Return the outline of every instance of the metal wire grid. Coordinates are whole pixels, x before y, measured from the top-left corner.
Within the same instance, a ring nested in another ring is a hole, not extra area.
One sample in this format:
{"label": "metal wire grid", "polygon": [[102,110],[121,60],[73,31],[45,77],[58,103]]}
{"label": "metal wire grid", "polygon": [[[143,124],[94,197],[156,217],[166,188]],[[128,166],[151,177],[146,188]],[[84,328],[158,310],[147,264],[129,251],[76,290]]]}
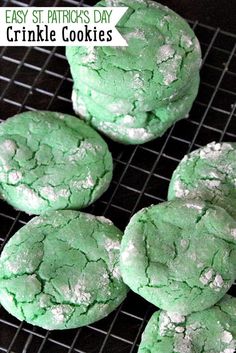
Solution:
{"label": "metal wire grid", "polygon": [[[200,40],[204,56],[202,71],[202,81],[200,91],[189,118],[174,125],[163,137],[142,146],[122,146],[108,141],[115,163],[114,178],[108,192],[87,211],[102,214],[111,219],[123,230],[131,215],[141,208],[165,200],[171,175],[180,160],[186,153],[211,141],[236,141],[236,35],[195,22],[190,22]],[[48,332],[17,320],[0,308],[0,352],[15,353],[47,353],[51,352],[62,353],[136,353],[143,327],[155,308],[131,292],[126,301],[106,319],[82,329],[59,332]],[[7,117],[25,110],[46,109],[69,113],[73,113],[70,98],[72,83],[63,48],[50,48],[36,47],[34,48],[1,48],[0,53],[0,107],[1,117]],[[0,213],[1,225],[0,241],[2,246],[30,217],[17,211],[1,201]],[[37,0],[5,0],[2,6],[38,6]],[[75,0],[48,0],[46,6],[74,6],[80,3]]]}

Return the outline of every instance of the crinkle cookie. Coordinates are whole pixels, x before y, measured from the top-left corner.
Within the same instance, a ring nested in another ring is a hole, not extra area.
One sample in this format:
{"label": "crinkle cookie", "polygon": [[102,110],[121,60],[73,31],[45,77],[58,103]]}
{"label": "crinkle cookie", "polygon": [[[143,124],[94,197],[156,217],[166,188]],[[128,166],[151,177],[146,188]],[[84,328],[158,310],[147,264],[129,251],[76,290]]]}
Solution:
{"label": "crinkle cookie", "polygon": [[112,176],[112,157],[104,140],[91,128],[76,117],[53,112],[41,112],[26,112],[15,116],[0,124],[0,196],[17,209],[24,211],[30,214],[39,214],[48,210],[65,209],[79,209],[87,206],[96,200],[109,186]]}
{"label": "crinkle cookie", "polygon": [[234,282],[236,275],[236,222],[224,209],[201,201],[176,199],[172,201],[149,207],[142,210],[133,216],[125,231],[121,247],[121,272],[125,283],[134,291],[161,309],[186,315],[196,311],[203,310],[213,305],[222,298]]}
{"label": "crinkle cookie", "polygon": [[93,126],[116,141],[128,144],[141,144],[161,136],[174,122],[187,116],[198,91],[199,83],[199,69],[201,61],[201,52],[199,43],[194,33],[185,20],[168,8],[152,1],[138,0],[120,0],[116,1],[100,1],[97,6],[125,6],[129,8],[117,27],[128,43],[128,47],[67,47],[66,51],[74,82],[72,98],[75,112]]}
{"label": "crinkle cookie", "polygon": [[174,172],[169,186],[168,199],[170,200],[176,198],[193,198],[197,197],[218,205],[226,209],[231,214],[236,218],[236,143],[219,143],[213,142],[205,146],[192,152],[184,157]]}
{"label": "crinkle cookie", "polygon": [[141,344],[138,353],[222,353],[235,353],[236,349],[236,298],[227,295],[212,308],[184,317],[178,314],[169,313],[165,311],[160,311],[155,313],[150,320],[143,334]]}
{"label": "crinkle cookie", "polygon": [[92,323],[106,316],[118,306],[125,298],[127,289],[120,276],[119,261],[120,242],[122,234],[111,222],[103,217],[99,217],[68,210],[62,211],[53,211],[32,220],[15,234],[5,246],[0,259],[0,302],[7,311],[19,319],[49,330],[75,328]]}

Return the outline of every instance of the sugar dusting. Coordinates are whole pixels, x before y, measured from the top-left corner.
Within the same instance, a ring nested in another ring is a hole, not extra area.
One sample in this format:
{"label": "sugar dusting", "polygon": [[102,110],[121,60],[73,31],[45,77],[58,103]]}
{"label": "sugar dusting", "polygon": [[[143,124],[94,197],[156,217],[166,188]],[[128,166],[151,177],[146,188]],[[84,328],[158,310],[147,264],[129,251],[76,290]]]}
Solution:
{"label": "sugar dusting", "polygon": [[21,195],[22,202],[24,201],[22,200],[29,202],[31,208],[39,208],[44,202],[34,191],[27,186],[25,185],[20,185],[16,187],[17,192]]}
{"label": "sugar dusting", "polygon": [[168,24],[171,19],[171,16],[169,15],[165,15],[161,20],[159,23],[160,28],[162,28],[166,25]]}
{"label": "sugar dusting", "polygon": [[212,190],[216,189],[220,186],[221,182],[220,180],[205,180],[204,182],[205,186],[211,190]]}
{"label": "sugar dusting", "polygon": [[159,64],[163,62],[169,60],[167,59],[173,58],[173,57],[175,53],[175,49],[169,44],[164,44],[166,45],[162,45],[158,50],[157,55],[157,64]]}
{"label": "sugar dusting", "polygon": [[59,197],[68,198],[70,195],[70,191],[68,189],[64,188],[63,188],[59,190],[58,189],[57,193]]}
{"label": "sugar dusting", "polygon": [[67,285],[60,288],[62,289],[60,289],[64,296],[66,300],[70,300],[72,302],[76,304],[84,305],[88,306],[90,304],[91,298],[91,293],[88,291],[87,286],[84,280],[80,279],[76,282],[76,284],[72,286]]}
{"label": "sugar dusting", "polygon": [[221,337],[222,342],[229,344],[233,339],[233,337],[231,333],[227,331],[224,331]]}
{"label": "sugar dusting", "polygon": [[114,131],[114,129],[116,126],[115,124],[107,122],[103,122],[99,124],[99,128],[104,131],[108,130],[111,136],[112,135],[114,137],[121,136],[119,135],[124,135],[128,137],[133,140],[139,140],[140,142],[145,141],[154,137],[154,134],[150,132],[143,128],[130,128],[123,126],[119,126],[118,131],[119,132]]}
{"label": "sugar dusting", "polygon": [[89,173],[84,180],[80,180],[71,182],[71,187],[73,187],[79,190],[84,189],[90,189],[94,187],[95,186],[95,182],[91,174]]}
{"label": "sugar dusting", "polygon": [[86,141],[82,141],[80,145],[80,149],[84,149],[87,152],[89,152],[93,153],[96,157],[97,153],[98,151],[99,153],[102,149],[100,145],[94,144],[89,143],[91,142]]}
{"label": "sugar dusting", "polygon": [[177,313],[170,313],[168,314],[170,319],[173,323],[179,323],[177,324],[185,322],[185,316],[182,315]]}
{"label": "sugar dusting", "polygon": [[184,327],[183,327],[179,325],[185,323],[185,319],[186,320],[184,316],[177,313],[174,313],[162,312],[160,318],[159,327],[159,331],[161,336],[165,336],[166,335],[168,331],[175,331],[180,333],[184,331],[185,330]]}
{"label": "sugar dusting", "polygon": [[[189,325],[186,324],[186,318],[178,314],[169,313],[165,311],[161,311],[159,319],[159,335],[163,337],[169,337],[173,338],[173,352],[184,353],[191,353],[195,352],[196,344],[202,335],[202,330],[205,331],[206,327],[201,323],[197,321]],[[222,351],[219,353],[235,353],[235,347],[236,341],[233,340],[233,336],[231,332],[224,330],[222,334],[218,339],[222,342],[228,346]]]}
{"label": "sugar dusting", "polygon": [[133,78],[132,85],[134,89],[142,89],[144,86],[144,82],[140,74],[141,73],[135,73]]}
{"label": "sugar dusting", "polygon": [[209,269],[202,274],[199,279],[200,280],[202,284],[207,285],[211,286],[209,287],[211,288],[217,291],[218,291],[223,287],[224,283],[224,281],[221,275],[219,274],[215,274],[213,269]]}
{"label": "sugar dusting", "polygon": [[50,186],[45,186],[40,189],[40,191],[44,197],[48,199],[48,200],[54,202],[52,201],[56,201],[58,197],[56,193],[54,192],[54,188]]}
{"label": "sugar dusting", "polygon": [[160,4],[156,3],[155,1],[149,0],[148,5],[148,6],[152,8],[156,8],[159,9],[160,8]]}
{"label": "sugar dusting", "polygon": [[215,290],[218,291],[223,287],[224,283],[224,281],[221,275],[219,274],[218,273],[215,277],[214,281],[210,284],[210,287]]}
{"label": "sugar dusting", "polygon": [[228,143],[220,143],[212,142],[203,148],[194,152],[193,151],[193,155],[197,154],[203,159],[209,159],[214,160],[218,159],[221,155],[225,153],[233,150],[233,147]]}
{"label": "sugar dusting", "polygon": [[64,120],[65,118],[65,114],[61,113],[57,113],[57,117],[61,120]]}
{"label": "sugar dusting", "polygon": [[79,148],[76,148],[70,151],[70,153],[68,157],[69,161],[73,163],[74,161],[74,163],[78,162],[82,160],[90,153],[97,157],[98,156],[98,152],[101,152],[102,149],[100,145],[94,143],[94,144],[91,143],[87,141],[82,141],[80,144]]}
{"label": "sugar dusting", "polygon": [[70,196],[70,192],[69,190],[64,188],[57,190],[55,189],[51,186],[45,186],[40,189],[41,194],[50,201],[52,202],[57,201],[60,197],[64,198],[68,198]]}
{"label": "sugar dusting", "polygon": [[121,115],[126,114],[132,109],[132,105],[124,100],[119,100],[119,101],[109,104],[107,108],[110,112],[116,115]]}
{"label": "sugar dusting", "polygon": [[106,240],[104,246],[107,252],[110,252],[112,250],[119,250],[120,248],[120,242],[119,240],[107,239]]}
{"label": "sugar dusting", "polygon": [[183,333],[185,330],[185,328],[180,326],[177,326],[175,329],[176,332],[179,333]]}
{"label": "sugar dusting", "polygon": [[[181,163],[179,169],[183,168],[182,172],[188,167],[188,163],[190,163],[191,168],[195,168],[195,163],[198,163],[199,159],[206,161],[202,163],[207,163],[207,175],[203,174],[198,181],[194,180],[193,181],[193,185],[184,185],[186,183],[181,181],[181,173],[179,172],[176,173],[174,178],[173,187],[176,197],[183,197],[190,196],[190,190],[187,188],[190,187],[192,196],[198,196],[202,199],[202,191],[207,193],[207,190],[211,191],[215,195],[222,198],[222,189],[221,185],[225,183],[226,174],[230,179],[230,180],[234,178],[235,173],[233,168],[229,164],[226,159],[227,153],[234,150],[230,143],[219,143],[213,142],[200,149],[194,151],[189,155],[184,158]],[[196,173],[202,173],[197,164],[197,169]],[[217,169],[217,164],[219,164],[219,172]],[[194,184],[196,186],[193,188]]]}
{"label": "sugar dusting", "polygon": [[82,60],[83,63],[92,63],[96,62],[97,57],[96,54],[96,48],[94,47],[87,47],[87,52],[86,56],[83,57]]}
{"label": "sugar dusting", "polygon": [[8,177],[9,179],[9,183],[13,184],[13,185],[18,183],[22,178],[22,173],[19,171],[15,170],[15,171],[10,172]]}
{"label": "sugar dusting", "polygon": [[31,221],[30,219],[30,224],[33,225],[39,225],[45,222],[44,221],[43,219],[39,217],[37,217],[33,218]]}
{"label": "sugar dusting", "polygon": [[180,198],[188,196],[189,192],[190,194],[189,190],[185,189],[183,183],[179,180],[177,179],[174,183],[174,190],[176,197]]}
{"label": "sugar dusting", "polygon": [[77,94],[75,89],[73,89],[72,93],[72,97],[73,107],[75,111],[75,113],[81,117],[87,117],[88,115],[88,111],[85,103],[82,98],[82,97]]}
{"label": "sugar dusting", "polygon": [[88,305],[90,304],[91,294],[86,290],[86,286],[84,282],[80,280],[79,280],[75,286],[73,290],[73,294],[72,297],[75,302],[79,304]]}
{"label": "sugar dusting", "polygon": [[112,225],[113,225],[113,222],[112,221],[108,219],[103,216],[96,216],[96,219],[105,224]]}
{"label": "sugar dusting", "polygon": [[9,260],[7,260],[6,262],[5,260],[5,265],[7,269],[10,273],[17,274],[21,268],[22,264],[23,263],[18,263],[15,261],[13,262]]}
{"label": "sugar dusting", "polygon": [[39,306],[42,308],[47,308],[49,306],[50,302],[50,296],[46,294],[43,293],[43,295],[42,293],[39,299]]}
{"label": "sugar dusting", "polygon": [[7,174],[3,172],[0,172],[0,181],[5,182],[7,179]]}
{"label": "sugar dusting", "polygon": [[175,326],[171,321],[167,313],[165,312],[164,311],[161,315],[160,319],[159,328],[160,336],[165,336],[168,330],[172,330],[176,327]]}
{"label": "sugar dusting", "polygon": [[190,336],[191,335],[182,334],[180,334],[175,337],[174,352],[188,353],[192,353],[193,352],[192,347],[192,340]]}
{"label": "sugar dusting", "polygon": [[185,34],[184,33],[181,37],[181,41],[186,48],[190,48],[194,45],[193,44],[192,38]]}
{"label": "sugar dusting", "polygon": [[17,146],[15,142],[12,140],[8,139],[4,141],[0,146],[0,148],[1,148],[12,155],[16,152],[17,148]]}
{"label": "sugar dusting", "polygon": [[231,229],[230,233],[235,240],[236,240],[236,228],[232,229]]}
{"label": "sugar dusting", "polygon": [[186,205],[186,207],[190,209],[194,209],[198,211],[202,211],[204,207],[204,203],[196,202],[187,202]]}
{"label": "sugar dusting", "polygon": [[68,314],[68,310],[66,306],[64,305],[56,305],[58,306],[54,306],[51,310],[52,315],[53,314],[54,319],[56,323],[60,324],[64,322],[66,318],[66,314]]}
{"label": "sugar dusting", "polygon": [[[120,241],[115,239],[106,239],[104,244],[104,248],[105,248],[108,254],[110,264],[109,267],[112,268],[111,273],[114,278],[119,279],[121,278],[119,263],[117,265],[117,259],[120,249]],[[115,262],[115,266],[114,264]]]}
{"label": "sugar dusting", "polygon": [[135,29],[137,30],[128,33],[122,36],[128,41],[132,39],[136,39],[143,40],[147,39],[145,38],[145,34],[144,31],[143,31],[139,29]]}
{"label": "sugar dusting", "polygon": [[117,279],[121,279],[122,275],[121,277],[120,267],[117,265],[113,268],[112,275],[113,277]]}
{"label": "sugar dusting", "polygon": [[180,66],[182,59],[182,57],[181,56],[177,54],[171,59],[165,62],[161,63],[159,70],[163,77],[163,84],[167,86],[168,86],[179,78],[177,76]]}
{"label": "sugar dusting", "polygon": [[131,241],[130,240],[127,246],[123,251],[121,254],[122,261],[124,262],[128,261],[133,253],[136,252],[136,248],[133,242]]}
{"label": "sugar dusting", "polygon": [[212,280],[213,274],[213,270],[211,269],[209,270],[208,270],[204,273],[203,273],[200,278],[201,284],[202,282],[205,286],[206,285]]}
{"label": "sugar dusting", "polygon": [[212,171],[209,172],[209,176],[212,178],[217,179],[221,179],[222,178],[222,174],[221,174],[217,172],[212,170]]}
{"label": "sugar dusting", "polygon": [[135,117],[134,117],[130,115],[125,115],[127,116],[123,116],[125,117],[121,120],[124,125],[133,125],[135,122],[136,121]]}

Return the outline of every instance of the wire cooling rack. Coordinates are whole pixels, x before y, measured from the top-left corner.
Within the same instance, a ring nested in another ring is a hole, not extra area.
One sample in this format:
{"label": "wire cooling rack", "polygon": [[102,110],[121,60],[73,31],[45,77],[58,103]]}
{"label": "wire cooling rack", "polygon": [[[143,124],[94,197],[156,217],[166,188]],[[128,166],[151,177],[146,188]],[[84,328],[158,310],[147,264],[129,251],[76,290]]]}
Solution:
{"label": "wire cooling rack", "polygon": [[[179,122],[170,129],[163,137],[142,146],[124,146],[108,141],[115,163],[114,177],[111,186],[104,196],[91,207],[87,211],[100,215],[104,215],[112,220],[119,228],[124,229],[133,213],[146,206],[166,200],[168,185],[173,171],[186,153],[212,141],[236,141],[236,35],[196,22],[190,22],[200,40],[203,53],[203,62],[200,91],[189,118]],[[142,332],[150,316],[155,308],[131,292],[124,303],[114,312],[105,319],[87,327],[75,330],[49,332],[18,321],[0,307],[0,352],[17,353],[136,353]],[[72,81],[63,48],[54,47],[50,48],[37,47],[33,48],[7,48],[0,48],[0,118],[5,119],[24,110],[48,109],[73,114],[71,100]],[[0,207],[0,217],[1,225],[0,240],[2,247],[12,235],[29,220],[29,216],[14,210],[1,200]],[[35,0],[11,0],[2,2],[2,6],[70,6],[82,4],[75,0],[50,0],[46,2]]]}

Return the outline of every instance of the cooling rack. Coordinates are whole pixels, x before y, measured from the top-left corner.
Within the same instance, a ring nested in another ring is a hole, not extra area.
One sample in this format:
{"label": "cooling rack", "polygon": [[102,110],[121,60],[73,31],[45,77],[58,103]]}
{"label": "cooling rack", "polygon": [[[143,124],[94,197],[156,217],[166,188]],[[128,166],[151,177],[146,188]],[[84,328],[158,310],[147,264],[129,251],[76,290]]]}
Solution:
{"label": "cooling rack", "polygon": [[[169,181],[173,171],[186,153],[212,141],[236,141],[236,35],[197,22],[190,22],[200,41],[203,53],[203,64],[201,74],[201,87],[189,118],[176,123],[163,137],[142,146],[124,146],[108,141],[109,147],[113,155],[115,165],[113,182],[105,195],[86,211],[99,215],[105,215],[123,230],[133,213],[146,206],[166,200]],[[105,319],[87,327],[75,330],[49,332],[18,321],[0,307],[0,352],[17,353],[136,353],[140,338],[147,321],[155,308],[133,293],[130,293],[124,303],[114,312]],[[58,47],[46,48],[42,47],[26,48],[17,48],[5,47],[0,49],[0,114],[1,120],[25,110],[47,109],[73,114],[71,100],[72,81],[63,48]],[[12,235],[29,220],[29,216],[14,210],[1,200],[0,205],[0,219],[1,223],[0,244],[2,247]],[[45,3],[37,0],[10,0],[1,2],[3,6],[74,6],[83,5],[83,1],[69,0],[49,0]]]}

